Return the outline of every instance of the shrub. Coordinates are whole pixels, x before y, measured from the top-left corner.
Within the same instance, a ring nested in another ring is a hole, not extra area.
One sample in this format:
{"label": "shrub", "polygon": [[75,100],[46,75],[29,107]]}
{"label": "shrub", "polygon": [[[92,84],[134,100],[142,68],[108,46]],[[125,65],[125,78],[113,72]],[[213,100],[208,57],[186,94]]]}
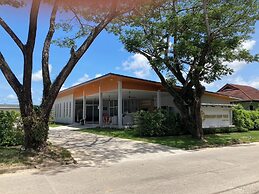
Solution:
{"label": "shrub", "polygon": [[222,133],[226,133],[241,132],[247,132],[248,130],[247,128],[235,127],[220,127],[218,128],[204,128],[203,131],[204,129],[204,134],[211,134]]}
{"label": "shrub", "polygon": [[246,128],[250,130],[258,129],[256,120],[259,119],[259,111],[253,111],[245,110],[241,105],[237,105],[233,110],[233,124],[237,127],[242,128]]}
{"label": "shrub", "polygon": [[255,130],[259,130],[259,119],[256,119],[255,122]]}
{"label": "shrub", "polygon": [[21,145],[23,142],[23,133],[20,116],[19,117],[19,113],[13,111],[11,112],[6,111],[6,112],[1,111],[0,114],[0,145],[3,146],[10,146]]}
{"label": "shrub", "polygon": [[135,114],[135,128],[137,132],[138,135],[143,136],[160,136],[177,135],[181,133],[180,120],[180,116],[170,112],[162,110],[156,110],[152,112],[144,111],[140,111]]}

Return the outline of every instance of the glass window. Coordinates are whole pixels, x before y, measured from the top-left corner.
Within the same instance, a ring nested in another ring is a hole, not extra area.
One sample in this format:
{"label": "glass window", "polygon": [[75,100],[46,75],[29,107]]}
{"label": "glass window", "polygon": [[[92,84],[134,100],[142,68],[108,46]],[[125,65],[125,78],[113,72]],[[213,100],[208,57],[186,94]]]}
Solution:
{"label": "glass window", "polygon": [[71,110],[72,112],[71,107],[71,102],[69,102],[69,117],[71,117]]}

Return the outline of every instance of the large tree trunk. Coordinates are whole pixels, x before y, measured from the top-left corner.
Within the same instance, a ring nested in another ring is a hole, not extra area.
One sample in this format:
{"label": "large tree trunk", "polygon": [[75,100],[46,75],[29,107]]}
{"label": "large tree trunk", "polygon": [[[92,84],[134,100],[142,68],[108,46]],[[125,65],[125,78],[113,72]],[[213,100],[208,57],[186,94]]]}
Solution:
{"label": "large tree trunk", "polygon": [[174,97],[174,101],[177,107],[180,112],[182,122],[182,126],[184,130],[189,132],[192,136],[193,137],[199,139],[203,139],[202,119],[201,114],[201,98],[204,93],[205,89],[202,85],[197,85],[195,90],[192,89],[183,93],[181,93],[180,97],[182,98],[181,100]]}
{"label": "large tree trunk", "polygon": [[49,130],[48,123],[42,117],[34,115],[30,117],[31,116],[26,117],[22,117],[24,130],[24,148],[27,150],[33,149],[34,150],[41,150],[46,147],[47,143],[48,131]]}
{"label": "large tree trunk", "polygon": [[48,134],[49,128],[48,124],[49,120],[49,117],[51,110],[46,111],[46,108],[36,107],[34,108],[31,102],[20,99],[19,100],[20,108],[23,125],[24,133],[24,146],[25,150],[31,150],[31,149],[39,151],[46,147],[47,143]]}

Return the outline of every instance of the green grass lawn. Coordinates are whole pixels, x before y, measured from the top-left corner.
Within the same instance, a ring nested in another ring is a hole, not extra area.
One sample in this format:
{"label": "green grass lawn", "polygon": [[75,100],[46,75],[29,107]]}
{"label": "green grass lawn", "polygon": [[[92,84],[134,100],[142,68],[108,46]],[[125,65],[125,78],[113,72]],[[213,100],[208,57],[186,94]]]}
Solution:
{"label": "green grass lawn", "polygon": [[64,124],[52,123],[48,125],[50,126],[48,127],[57,127],[64,126]]}
{"label": "green grass lawn", "polygon": [[205,141],[201,141],[193,138],[189,135],[178,136],[158,137],[138,137],[136,133],[132,130],[122,129],[113,129],[98,128],[94,129],[83,129],[79,131],[86,132],[101,135],[113,137],[117,137],[127,139],[137,140],[147,142],[159,144],[183,149],[195,149],[209,147],[213,147],[224,146],[243,143],[259,142],[259,131],[254,131],[234,133],[217,134],[205,135]]}

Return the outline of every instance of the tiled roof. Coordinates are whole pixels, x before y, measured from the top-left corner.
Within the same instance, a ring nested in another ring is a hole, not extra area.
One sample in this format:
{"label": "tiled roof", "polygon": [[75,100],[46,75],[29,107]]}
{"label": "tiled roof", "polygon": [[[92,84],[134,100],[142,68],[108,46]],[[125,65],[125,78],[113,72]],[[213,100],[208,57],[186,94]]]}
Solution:
{"label": "tiled roof", "polygon": [[218,89],[218,93],[238,98],[242,100],[259,100],[259,90],[250,86],[241,85],[233,84],[227,84],[224,86],[219,90]]}

